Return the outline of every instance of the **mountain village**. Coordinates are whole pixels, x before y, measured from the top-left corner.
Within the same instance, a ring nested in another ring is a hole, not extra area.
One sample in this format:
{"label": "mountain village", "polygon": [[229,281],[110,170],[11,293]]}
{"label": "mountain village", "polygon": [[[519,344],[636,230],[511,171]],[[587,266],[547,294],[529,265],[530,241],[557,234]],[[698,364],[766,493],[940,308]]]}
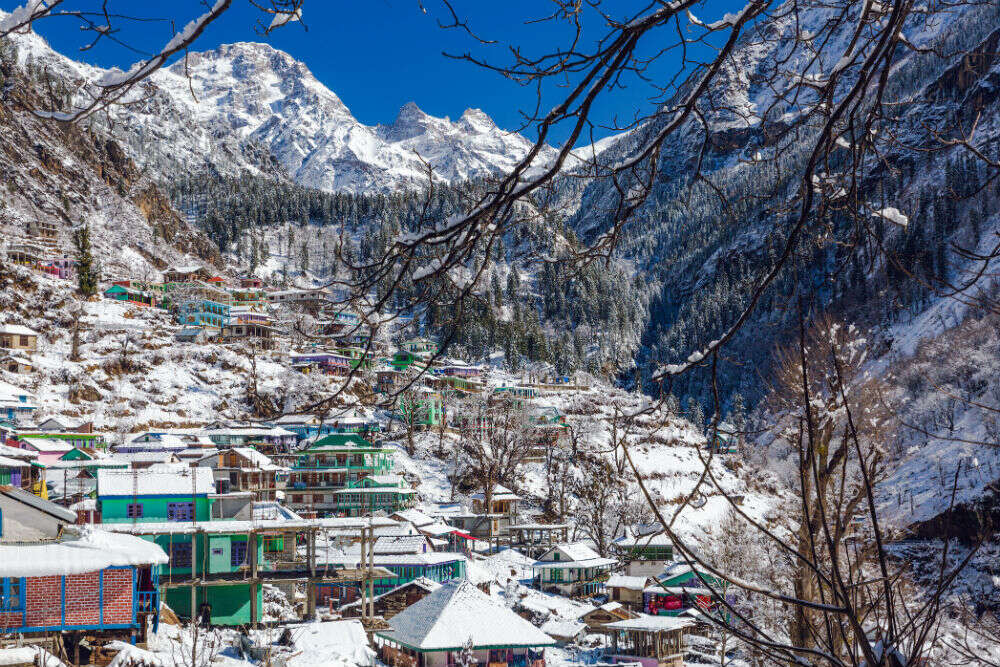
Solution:
{"label": "mountain village", "polygon": [[122,0],[0,0],[0,667],[1000,667],[1000,93],[1000,3],[969,0],[929,3],[832,0],[643,2],[552,0],[539,18],[517,3],[329,3],[301,0],[129,3]]}
{"label": "mountain village", "polygon": [[[1,636],[17,645],[0,651],[7,664],[62,661],[67,664],[162,664],[165,652],[188,640],[200,666],[210,664],[220,650],[240,656],[266,651],[272,660],[292,664],[318,640],[325,660],[418,667],[475,663],[537,667],[583,660],[679,667],[688,653],[706,651],[711,627],[700,618],[725,588],[675,557],[668,537],[640,519],[595,551],[573,518],[540,504],[528,469],[545,469],[580,436],[563,411],[576,400],[610,390],[587,376],[514,375],[499,368],[441,356],[436,341],[407,335],[409,322],[394,320],[378,336],[329,289],[271,287],[255,276],[226,277],[200,265],[166,267],[158,281],[121,276],[102,284],[71,332],[40,333],[34,320],[0,324],[0,396]],[[56,338],[89,338],[79,328],[117,333],[106,320],[130,323],[120,334],[139,348],[144,327],[157,328],[163,346],[231,350],[329,387],[351,388],[318,410],[283,410],[273,418],[234,418],[203,411],[203,422],[159,420],[131,430],[98,418],[44,389],[39,397],[32,389],[56,356]],[[493,441],[512,457],[509,487],[492,471],[458,480],[457,462],[436,461],[451,489],[430,489],[414,467],[414,440],[430,448],[446,439]],[[46,242],[43,230],[5,248],[9,270],[34,285],[66,290],[77,281],[75,261]],[[179,633],[186,624],[212,635],[224,650]],[[717,441],[713,449],[735,457],[735,438]],[[294,335],[307,313],[316,336]],[[709,450],[707,442],[685,432],[681,442]]]}

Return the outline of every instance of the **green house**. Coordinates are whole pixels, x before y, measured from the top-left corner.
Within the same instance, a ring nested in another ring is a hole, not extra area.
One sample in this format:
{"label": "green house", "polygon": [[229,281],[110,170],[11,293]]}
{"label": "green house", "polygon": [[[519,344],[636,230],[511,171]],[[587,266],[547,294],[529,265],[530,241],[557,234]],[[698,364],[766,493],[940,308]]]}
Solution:
{"label": "green house", "polygon": [[400,475],[372,475],[350,484],[336,493],[335,508],[339,514],[350,516],[361,516],[374,513],[381,510],[389,514],[412,507],[415,491],[407,485]]}
{"label": "green house", "polygon": [[211,517],[211,499],[208,495],[216,493],[213,472],[209,467],[160,470],[129,470],[99,469],[97,477],[97,497],[102,523],[119,523],[141,521],[177,522],[206,521]]}
{"label": "green house", "polygon": [[[168,554],[169,562],[161,567],[159,578],[162,600],[181,617],[192,618],[208,611],[212,623],[218,625],[244,625],[254,622],[254,605],[251,598],[256,598],[256,620],[260,620],[263,607],[263,594],[261,586],[239,580],[248,577],[254,557],[261,571],[268,568],[264,558],[264,536],[259,534],[247,535],[247,521],[216,520],[196,523],[144,522],[112,525],[111,530],[137,535],[160,546]],[[192,587],[195,607],[192,611]],[[198,581],[200,585],[193,585],[192,580]]]}
{"label": "green house", "polygon": [[443,400],[441,394],[427,388],[420,387],[404,393],[400,398],[400,411],[402,419],[405,423],[426,426],[437,426],[445,419]]}
{"label": "green house", "polygon": [[416,364],[422,370],[426,365],[423,355],[417,354],[413,352],[403,350],[395,353],[391,361],[391,365],[397,370],[401,371],[406,369]]}
{"label": "green house", "polygon": [[118,301],[132,303],[145,306],[153,306],[157,305],[157,299],[156,295],[148,291],[118,284],[115,284],[103,292],[105,298]]}
{"label": "green house", "polygon": [[393,453],[391,448],[375,445],[355,433],[336,433],[323,436],[312,446],[300,454],[290,472],[286,492],[288,503],[293,510],[314,511],[321,515],[342,514],[347,511],[338,494],[340,490],[357,486],[362,479],[374,475],[388,475],[393,468]]}
{"label": "green house", "polygon": [[338,352],[349,359],[352,369],[362,368],[363,369],[368,369],[372,368],[374,361],[374,357],[371,352],[355,346],[338,348]]}

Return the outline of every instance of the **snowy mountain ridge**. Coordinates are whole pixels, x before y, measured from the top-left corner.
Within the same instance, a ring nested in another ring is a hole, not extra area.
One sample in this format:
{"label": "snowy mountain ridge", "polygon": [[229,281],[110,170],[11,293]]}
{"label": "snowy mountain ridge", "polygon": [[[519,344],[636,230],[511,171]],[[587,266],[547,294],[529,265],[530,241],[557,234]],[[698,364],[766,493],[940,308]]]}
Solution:
{"label": "snowy mountain ridge", "polygon": [[[426,187],[430,163],[437,182],[452,183],[506,173],[533,147],[533,141],[498,127],[484,111],[469,108],[455,121],[426,114],[413,101],[403,106],[392,124],[365,125],[355,118],[342,100],[313,75],[305,64],[265,43],[239,42],[192,54],[153,74],[150,87],[137,103],[111,109],[116,135],[146,167],[163,174],[207,168],[231,176],[245,171],[285,176],[301,185],[329,191],[359,193],[385,193]],[[75,61],[53,50],[38,34],[15,35],[22,62],[28,58],[71,81],[97,80],[109,71]],[[539,158],[539,168],[555,157],[555,150],[546,146]]]}

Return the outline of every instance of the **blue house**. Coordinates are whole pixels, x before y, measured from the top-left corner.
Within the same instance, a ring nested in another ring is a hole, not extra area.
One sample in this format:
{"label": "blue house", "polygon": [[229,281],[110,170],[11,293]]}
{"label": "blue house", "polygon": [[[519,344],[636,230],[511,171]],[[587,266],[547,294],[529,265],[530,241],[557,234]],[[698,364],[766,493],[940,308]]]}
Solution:
{"label": "blue house", "polygon": [[178,312],[177,319],[179,323],[192,326],[221,328],[229,324],[231,309],[230,305],[206,299],[191,299],[178,304]]}
{"label": "blue house", "polygon": [[31,416],[37,408],[34,402],[34,396],[30,393],[13,385],[0,381],[0,417],[13,422],[21,421]]}

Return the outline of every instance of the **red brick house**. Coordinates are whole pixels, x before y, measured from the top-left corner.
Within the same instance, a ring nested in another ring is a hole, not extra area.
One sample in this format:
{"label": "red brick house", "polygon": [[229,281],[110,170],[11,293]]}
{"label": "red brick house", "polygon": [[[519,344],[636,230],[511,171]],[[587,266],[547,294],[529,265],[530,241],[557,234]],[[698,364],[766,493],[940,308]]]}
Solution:
{"label": "red brick house", "polygon": [[[144,617],[150,616],[155,624],[158,620],[158,569],[168,558],[159,546],[136,537],[72,526],[68,516],[76,517],[73,513],[34,496],[19,504],[20,498],[8,493],[0,517],[0,637],[7,633],[32,634],[78,630],[115,637],[135,635],[144,625]],[[45,523],[40,519],[61,518],[64,513],[67,522]],[[32,512],[38,513],[37,522],[32,519]]]}

